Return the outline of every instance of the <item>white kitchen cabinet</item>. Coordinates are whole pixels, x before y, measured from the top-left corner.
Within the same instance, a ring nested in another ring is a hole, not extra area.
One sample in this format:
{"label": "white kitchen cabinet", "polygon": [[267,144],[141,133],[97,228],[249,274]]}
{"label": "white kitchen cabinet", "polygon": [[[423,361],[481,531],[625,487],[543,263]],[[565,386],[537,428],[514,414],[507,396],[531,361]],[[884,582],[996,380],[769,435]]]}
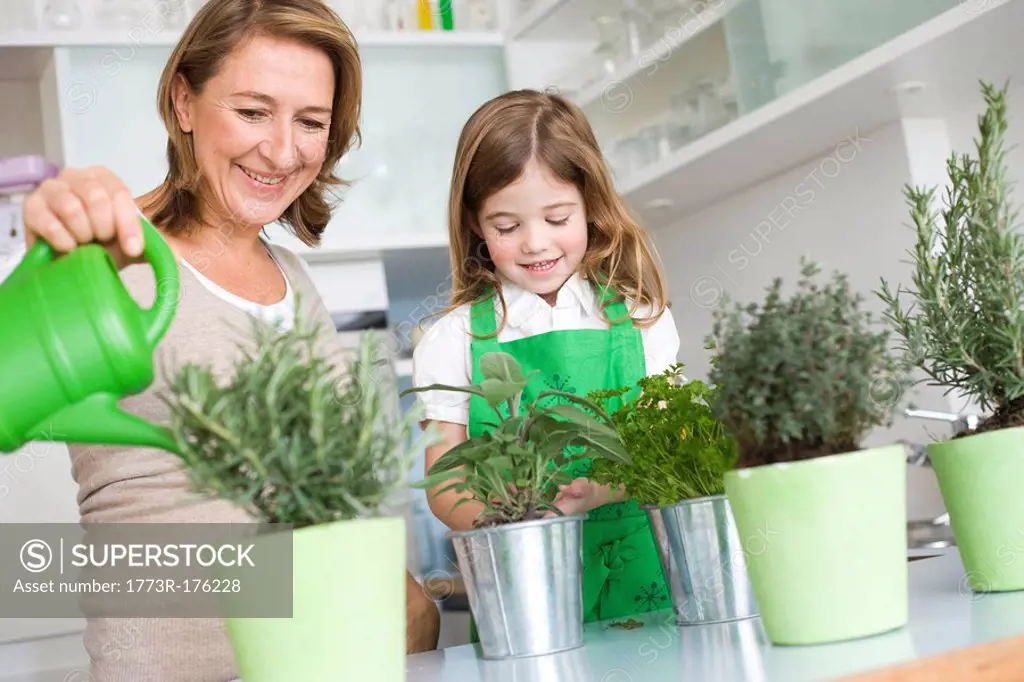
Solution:
{"label": "white kitchen cabinet", "polygon": [[[801,163],[828,153],[850,135],[897,121],[904,116],[937,115],[975,89],[980,77],[1000,82],[1013,72],[1020,53],[1011,33],[1020,20],[1020,4],[1014,0],[963,3],[956,0],[910,0],[899,4],[877,0],[640,0],[634,12],[629,1],[539,0],[511,26],[508,52],[510,87],[555,88],[580,104],[593,126],[615,175],[616,186],[647,227],[666,226]],[[915,80],[929,84],[929,92],[914,98]]]}

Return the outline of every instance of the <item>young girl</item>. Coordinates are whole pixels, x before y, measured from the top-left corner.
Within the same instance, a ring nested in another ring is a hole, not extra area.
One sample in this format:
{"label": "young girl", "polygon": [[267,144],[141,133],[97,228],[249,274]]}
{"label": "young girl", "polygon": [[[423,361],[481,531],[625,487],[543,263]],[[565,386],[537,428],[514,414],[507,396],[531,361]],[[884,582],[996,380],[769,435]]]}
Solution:
{"label": "young girl", "polygon": [[[500,350],[514,355],[525,370],[541,370],[524,392],[524,401],[550,387],[582,396],[593,390],[632,386],[645,375],[658,374],[675,362],[680,343],[672,316],[665,306],[665,283],[643,233],[617,195],[594,135],[581,110],[560,96],[532,91],[515,91],[500,96],[479,107],[464,127],[457,148],[449,208],[450,251],[454,271],[450,310],[425,333],[414,352],[414,385],[465,385],[479,381],[479,358],[486,352]],[[585,621],[618,618],[671,606],[646,514],[620,494],[587,480],[587,462],[570,485],[563,487],[556,504],[566,514],[590,513],[583,530],[583,595]],[[449,448],[482,431],[493,417],[484,403],[459,392],[433,391],[417,394],[425,408],[425,420],[435,423],[445,440],[426,452],[426,469]],[[435,498],[433,489],[427,493],[431,511],[451,529],[469,529],[483,507],[475,502],[452,507],[462,495],[450,491]],[[604,296],[596,283],[608,283]]]}

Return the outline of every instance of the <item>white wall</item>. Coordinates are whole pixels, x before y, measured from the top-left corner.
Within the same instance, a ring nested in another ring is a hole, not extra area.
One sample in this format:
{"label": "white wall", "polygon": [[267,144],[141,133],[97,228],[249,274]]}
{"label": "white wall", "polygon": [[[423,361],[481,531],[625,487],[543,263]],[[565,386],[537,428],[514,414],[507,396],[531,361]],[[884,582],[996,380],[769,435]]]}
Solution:
{"label": "white wall", "polygon": [[[706,379],[709,357],[703,343],[712,326],[712,309],[724,294],[739,301],[762,301],[764,290],[775,276],[782,276],[788,284],[796,281],[800,256],[805,254],[821,263],[825,270],[841,269],[849,274],[851,286],[866,294],[866,308],[881,311],[881,305],[873,293],[882,276],[892,281],[907,277],[907,266],[899,262],[913,245],[914,233],[908,226],[901,190],[910,177],[901,126],[893,125],[880,130],[852,132],[817,159],[789,170],[654,234],[667,268],[673,311],[681,336],[680,360],[688,365],[688,376]],[[910,470],[908,507],[911,518],[937,515],[943,508],[931,470]],[[919,424],[900,424],[887,433],[874,433],[868,443],[900,438],[924,438]],[[948,409],[940,393],[924,390],[916,401],[921,408]]]}

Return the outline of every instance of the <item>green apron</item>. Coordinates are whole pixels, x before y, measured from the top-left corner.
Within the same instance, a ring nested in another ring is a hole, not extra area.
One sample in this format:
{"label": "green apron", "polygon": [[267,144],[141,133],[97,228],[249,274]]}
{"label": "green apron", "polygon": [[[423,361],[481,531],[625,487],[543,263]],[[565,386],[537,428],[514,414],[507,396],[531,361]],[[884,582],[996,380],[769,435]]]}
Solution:
{"label": "green apron", "polygon": [[[608,330],[574,330],[549,332],[509,342],[498,343],[496,336],[496,316],[493,296],[473,304],[471,310],[471,355],[473,384],[481,382],[480,359],[484,353],[499,350],[513,355],[526,371],[538,370],[524,390],[524,401],[532,401],[543,390],[555,389],[583,397],[594,390],[634,387],[625,397],[629,401],[638,395],[637,381],[646,374],[642,335],[634,326],[624,303],[606,293],[600,297],[612,323]],[[621,618],[670,607],[671,601],[646,513],[634,501],[607,504],[590,511],[583,525],[583,569],[582,582],[584,622]],[[468,435],[472,438],[490,428],[486,423],[494,421],[494,412],[480,396],[470,396]],[[572,471],[573,477],[587,477],[591,467],[591,460],[583,460]],[[470,641],[478,641],[474,622],[471,617]],[[622,401],[608,403],[613,411]]]}

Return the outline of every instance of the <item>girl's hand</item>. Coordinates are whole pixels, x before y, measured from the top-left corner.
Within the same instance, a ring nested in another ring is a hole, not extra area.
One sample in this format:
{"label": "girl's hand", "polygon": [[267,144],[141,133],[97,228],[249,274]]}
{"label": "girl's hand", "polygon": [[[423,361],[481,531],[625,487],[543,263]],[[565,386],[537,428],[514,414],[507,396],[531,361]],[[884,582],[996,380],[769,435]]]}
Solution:
{"label": "girl's hand", "polygon": [[566,515],[573,515],[582,514],[608,503],[620,501],[625,498],[622,489],[614,490],[608,486],[598,484],[586,478],[577,478],[567,485],[560,486],[560,493],[553,504]]}
{"label": "girl's hand", "polygon": [[37,239],[43,239],[58,253],[68,252],[79,245],[96,242],[106,247],[120,269],[134,262],[141,262],[144,244],[139,214],[132,195],[122,181],[106,168],[77,169],[65,168],[57,177],[46,180],[23,201],[23,215],[27,244],[30,248]]}

